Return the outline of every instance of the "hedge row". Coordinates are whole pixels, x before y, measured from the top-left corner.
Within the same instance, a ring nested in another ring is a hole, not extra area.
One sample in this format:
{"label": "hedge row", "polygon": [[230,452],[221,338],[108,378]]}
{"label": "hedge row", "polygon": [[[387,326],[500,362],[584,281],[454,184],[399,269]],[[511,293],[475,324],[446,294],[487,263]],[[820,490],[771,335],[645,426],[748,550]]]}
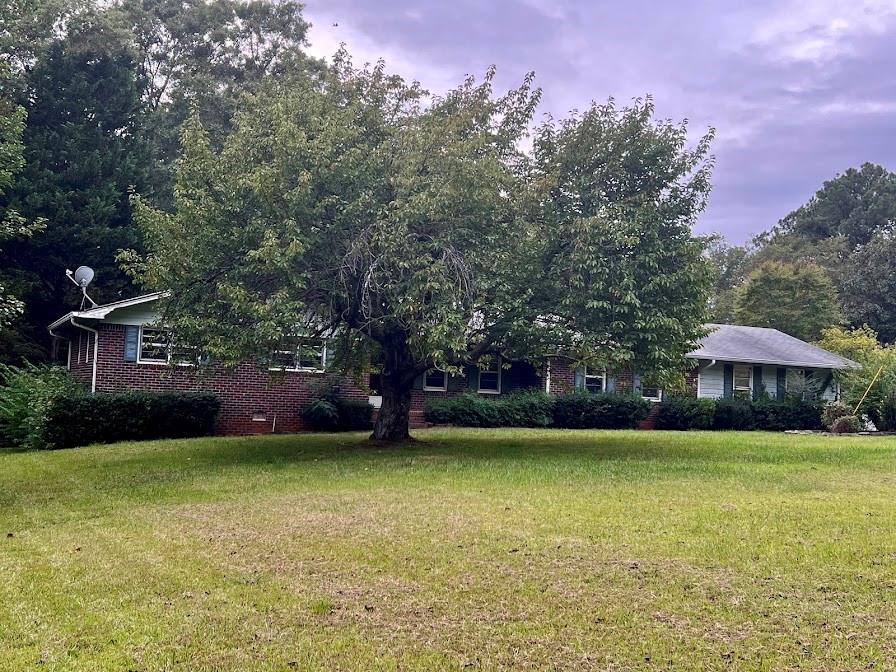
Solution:
{"label": "hedge row", "polygon": [[633,428],[648,415],[650,403],[638,396],[611,394],[593,394],[581,392],[555,397],[537,391],[524,391],[491,400],[475,395],[469,394],[428,401],[425,411],[426,420],[433,423],[473,427],[518,427],[599,428],[610,429]]}
{"label": "hedge row", "polygon": [[205,436],[213,433],[220,406],[219,400],[212,393],[152,393],[131,392],[110,394],[82,395],[55,399],[47,410],[42,433],[44,446],[50,448],[64,448],[99,443],[109,443],[126,440],[141,440]]}
{"label": "hedge row", "polygon": [[662,402],[659,406],[656,419],[656,428],[661,429],[677,430],[700,429],[725,430],[767,430],[772,431],[795,430],[823,430],[822,414],[824,406],[822,402],[806,401],[796,397],[790,397],[780,400],[765,398],[754,401],[738,399],[703,399],[681,396]]}

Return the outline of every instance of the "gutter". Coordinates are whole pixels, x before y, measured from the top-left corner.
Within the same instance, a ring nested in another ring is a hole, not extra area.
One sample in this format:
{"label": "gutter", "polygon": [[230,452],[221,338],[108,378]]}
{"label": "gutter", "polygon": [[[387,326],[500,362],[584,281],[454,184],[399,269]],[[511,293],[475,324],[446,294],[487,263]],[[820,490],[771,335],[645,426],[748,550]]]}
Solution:
{"label": "gutter", "polygon": [[71,325],[77,328],[90,332],[94,334],[94,348],[92,368],[91,391],[93,395],[96,391],[98,343],[99,335],[97,330],[82,324],[77,323],[74,317],[70,317],[70,321]]}

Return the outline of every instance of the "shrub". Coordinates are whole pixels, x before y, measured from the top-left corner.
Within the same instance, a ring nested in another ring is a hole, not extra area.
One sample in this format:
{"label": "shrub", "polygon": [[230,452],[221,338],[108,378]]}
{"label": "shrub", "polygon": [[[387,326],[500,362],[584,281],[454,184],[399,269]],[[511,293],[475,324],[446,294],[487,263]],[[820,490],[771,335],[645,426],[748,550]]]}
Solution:
{"label": "shrub", "polygon": [[675,396],[659,404],[656,422],[657,429],[679,430],[700,429],[712,429],[715,410],[715,401],[711,399],[699,398],[684,396]]}
{"label": "shrub", "polygon": [[878,421],[876,424],[877,429],[881,431],[896,431],[896,390],[892,390],[881,399],[878,408]]}
{"label": "shrub", "polygon": [[370,429],[372,425],[372,419],[373,407],[365,400],[346,399],[341,397],[339,387],[331,382],[325,381],[313,391],[314,397],[310,403],[302,410],[301,414],[314,431],[354,431]]}
{"label": "shrub", "polygon": [[712,428],[718,430],[750,430],[755,429],[755,421],[752,404],[749,400],[732,398],[716,400]]}
{"label": "shrub", "polygon": [[79,446],[94,443],[108,443],[125,440],[143,440],[169,438],[183,438],[209,435],[213,433],[221,404],[214,394],[202,392],[183,392],[161,393],[129,392],[131,393],[85,395],[56,398],[48,409],[44,433],[44,447],[59,448]]}
{"label": "shrub", "polygon": [[577,392],[554,398],[554,423],[555,427],[576,429],[599,428],[612,429],[633,428],[648,415],[651,403],[639,396],[612,394],[593,394],[585,392]]}
{"label": "shrub", "polygon": [[771,399],[765,397],[753,403],[753,421],[756,429],[773,431],[796,430],[816,430],[823,429],[824,425],[822,421],[822,404],[815,401],[805,400],[797,396],[788,396],[781,400]]}
{"label": "shrub", "polygon": [[464,394],[457,396],[433,400],[428,403],[425,409],[425,417],[427,421],[439,424],[451,424],[470,427],[497,427],[502,425],[501,400],[488,400],[474,394]]}
{"label": "shrub", "polygon": [[830,429],[838,418],[852,415],[852,410],[844,404],[839,402],[831,402],[826,405],[822,412],[822,419],[824,426]]}
{"label": "shrub", "polygon": [[832,423],[831,430],[834,434],[854,433],[858,432],[862,426],[860,420],[857,416],[849,415],[839,417]]}
{"label": "shrub", "polygon": [[320,431],[335,431],[339,425],[339,410],[334,402],[323,398],[319,398],[311,401],[302,411],[302,416],[308,423],[313,430]]}
{"label": "shrub", "polygon": [[373,408],[369,402],[365,400],[340,399],[336,404],[338,421],[338,429],[344,431],[354,431],[367,430],[372,427],[372,418]]}
{"label": "shrub", "polygon": [[514,392],[494,402],[498,407],[501,425],[511,427],[547,427],[553,424],[554,398],[547,394],[536,390]]}
{"label": "shrub", "polygon": [[85,391],[81,384],[74,380],[65,369],[55,366],[36,366],[27,364],[22,367],[0,366],[0,432],[4,443],[31,448],[46,448],[47,413],[57,400],[83,396]]}

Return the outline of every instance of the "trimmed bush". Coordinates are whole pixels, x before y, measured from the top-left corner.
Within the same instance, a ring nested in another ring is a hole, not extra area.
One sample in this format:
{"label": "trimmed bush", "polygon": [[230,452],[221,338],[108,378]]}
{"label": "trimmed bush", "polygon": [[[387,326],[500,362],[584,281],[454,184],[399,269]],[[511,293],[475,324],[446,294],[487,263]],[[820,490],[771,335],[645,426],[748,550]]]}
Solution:
{"label": "trimmed bush", "polygon": [[707,430],[712,428],[715,411],[715,401],[711,399],[701,399],[685,396],[674,396],[660,404],[657,412],[656,429],[679,430]]}
{"label": "trimmed bush", "polygon": [[201,392],[151,393],[133,393],[85,395],[55,399],[48,410],[44,432],[44,446],[50,448],[64,448],[99,443],[108,443],[126,440],[143,440],[205,436],[213,433],[221,404],[214,394]]}
{"label": "trimmed bush", "polygon": [[733,398],[716,400],[712,428],[716,430],[752,430],[756,428],[752,402],[748,400]]}
{"label": "trimmed bush", "polygon": [[822,418],[823,408],[821,403],[814,401],[804,400],[796,396],[788,396],[781,400],[763,398],[753,403],[754,422],[756,429],[772,431],[797,430],[820,430],[824,428]]}
{"label": "trimmed bush", "polygon": [[860,419],[857,416],[849,415],[847,416],[841,416],[834,421],[831,427],[831,432],[836,434],[855,433],[860,431],[861,425]]}
{"label": "trimmed bush", "polygon": [[640,421],[646,418],[650,409],[650,402],[639,396],[615,394],[593,394],[585,392],[579,392],[557,397],[554,402],[554,426],[562,428],[579,429],[619,429],[636,427]]}
{"label": "trimmed bush", "polygon": [[547,427],[553,425],[554,398],[543,392],[533,390],[531,391],[516,391],[494,402],[499,406],[499,413],[502,426],[515,427]]}
{"label": "trimmed bush", "polygon": [[58,400],[83,396],[85,392],[83,386],[72,378],[65,369],[57,366],[38,366],[27,364],[21,367],[16,367],[0,365],[0,436],[3,444],[20,446],[35,449],[46,448],[47,416],[51,408]]}
{"label": "trimmed bush", "polygon": [[891,432],[896,430],[896,389],[885,396],[884,396],[879,405],[879,420],[876,425],[878,430]]}
{"label": "trimmed bush", "polygon": [[439,424],[450,424],[469,427],[497,427],[502,426],[502,415],[500,407],[501,401],[486,399],[474,394],[465,394],[457,396],[435,399],[427,403],[425,410],[425,417],[427,421]]}

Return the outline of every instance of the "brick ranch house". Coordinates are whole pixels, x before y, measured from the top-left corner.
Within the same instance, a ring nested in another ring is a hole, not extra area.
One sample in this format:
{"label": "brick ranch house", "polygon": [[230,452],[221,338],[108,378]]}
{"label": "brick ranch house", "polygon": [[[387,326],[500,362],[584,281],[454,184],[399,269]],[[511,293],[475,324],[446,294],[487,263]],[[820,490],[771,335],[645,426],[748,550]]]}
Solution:
{"label": "brick ranch house", "polygon": [[[335,382],[344,397],[368,400],[376,408],[379,404],[375,374],[363,381],[326,371],[330,354],[324,341],[306,342],[293,350],[274,353],[270,370],[248,362],[233,368],[208,366],[198,373],[194,354],[171,347],[166,330],[158,324],[160,293],[155,293],[69,313],[48,325],[60,360],[64,360],[68,369],[94,393],[135,390],[158,391],[211,391],[220,397],[222,408],[218,429],[219,434],[289,433],[307,429],[300,412],[323,383]],[[833,371],[854,366],[853,362],[773,329],[725,325],[709,325],[712,330],[689,355],[696,365],[687,375],[687,387],[694,396],[712,398],[739,396],[754,398],[764,391],[774,398],[811,388],[824,399],[835,400],[840,392]],[[576,390],[638,394],[654,402],[662,401],[663,390],[645,385],[637,373],[625,371],[614,373],[573,367],[567,358],[553,357],[540,364],[516,362],[505,368],[495,363],[487,368],[472,366],[461,376],[434,370],[417,378],[412,399],[412,423],[422,423],[426,399],[470,392],[495,397],[523,389],[539,389],[554,395]]]}

